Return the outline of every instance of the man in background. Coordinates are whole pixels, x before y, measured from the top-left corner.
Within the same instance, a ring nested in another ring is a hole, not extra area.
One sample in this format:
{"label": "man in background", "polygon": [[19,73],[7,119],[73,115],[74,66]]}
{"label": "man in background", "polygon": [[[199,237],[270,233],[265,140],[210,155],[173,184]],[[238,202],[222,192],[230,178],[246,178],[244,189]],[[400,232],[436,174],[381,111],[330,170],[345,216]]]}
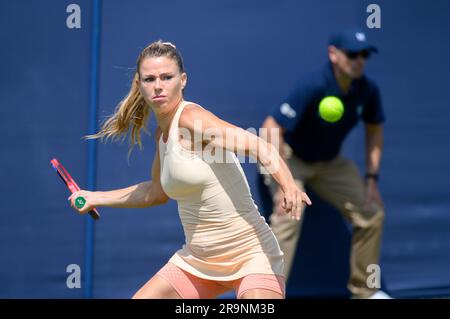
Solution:
{"label": "man in background", "polygon": [[[379,50],[368,42],[364,32],[358,29],[341,31],[330,38],[328,49],[329,62],[318,71],[307,76],[299,82],[296,88],[265,120],[263,125],[269,132],[267,139],[274,142],[278,138],[281,153],[292,171],[297,182],[301,189],[306,185],[320,197],[337,208],[352,225],[349,289],[353,298],[390,298],[387,294],[379,290],[379,285],[368,285],[368,266],[372,264],[379,265],[380,249],[384,215],[383,203],[378,187],[378,181],[383,145],[383,123],[385,119],[378,86],[364,74],[365,65],[370,56]],[[301,230],[302,220],[298,221],[291,219],[281,211],[282,192],[268,174],[264,174],[264,183],[270,190],[274,206],[270,218],[271,226],[285,255],[285,276],[289,277]],[[366,171],[362,177],[357,167],[351,160],[340,155],[341,146],[345,138],[361,118],[365,124],[366,141]],[[323,99],[330,96],[338,98],[345,108],[340,120],[332,122],[326,120],[318,113],[318,107]]]}

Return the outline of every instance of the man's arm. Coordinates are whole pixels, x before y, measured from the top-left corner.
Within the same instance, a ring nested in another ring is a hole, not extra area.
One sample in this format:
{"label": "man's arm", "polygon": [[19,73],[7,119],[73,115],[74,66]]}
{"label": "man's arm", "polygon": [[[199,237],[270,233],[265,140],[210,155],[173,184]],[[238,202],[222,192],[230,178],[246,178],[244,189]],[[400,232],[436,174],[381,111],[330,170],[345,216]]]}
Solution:
{"label": "man's arm", "polygon": [[366,190],[365,207],[367,207],[371,202],[375,202],[382,207],[384,206],[380,193],[378,189],[377,177],[379,172],[383,148],[384,140],[383,132],[383,128],[382,124],[366,124]]}
{"label": "man's arm", "polygon": [[384,141],[383,132],[383,128],[382,124],[366,124],[366,169],[368,174],[378,174],[382,155]]}

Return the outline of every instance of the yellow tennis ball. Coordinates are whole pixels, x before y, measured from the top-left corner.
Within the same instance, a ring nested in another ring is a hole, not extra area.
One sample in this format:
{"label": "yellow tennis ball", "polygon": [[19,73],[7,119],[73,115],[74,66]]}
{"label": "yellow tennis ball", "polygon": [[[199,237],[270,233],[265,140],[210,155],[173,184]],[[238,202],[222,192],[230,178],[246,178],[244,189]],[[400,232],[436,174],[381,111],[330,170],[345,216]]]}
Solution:
{"label": "yellow tennis ball", "polygon": [[324,98],[320,101],[319,108],[319,113],[322,119],[323,119],[328,122],[335,122],[339,121],[342,117],[344,113],[344,106],[341,100],[338,98],[334,96],[328,96]]}

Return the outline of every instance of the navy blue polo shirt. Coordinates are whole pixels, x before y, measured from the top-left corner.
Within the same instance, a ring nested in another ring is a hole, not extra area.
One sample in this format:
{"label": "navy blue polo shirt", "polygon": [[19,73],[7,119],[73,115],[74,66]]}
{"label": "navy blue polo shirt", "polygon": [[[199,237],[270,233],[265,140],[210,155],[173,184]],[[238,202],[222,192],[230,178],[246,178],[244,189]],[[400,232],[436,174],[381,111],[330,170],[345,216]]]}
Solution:
{"label": "navy blue polo shirt", "polygon": [[[378,86],[365,75],[359,79],[353,81],[347,94],[343,95],[335,78],[331,63],[327,63],[322,69],[314,73],[310,74],[300,81],[296,88],[283,102],[280,106],[274,109],[270,115],[286,130],[284,136],[285,140],[291,147],[295,155],[307,162],[329,161],[339,154],[343,141],[347,135],[361,118],[366,123],[377,124],[384,122],[385,118],[381,103],[381,99]],[[341,99],[344,105],[344,115],[339,121],[332,123],[326,122],[319,116],[318,107],[321,100],[327,96],[335,96]]]}

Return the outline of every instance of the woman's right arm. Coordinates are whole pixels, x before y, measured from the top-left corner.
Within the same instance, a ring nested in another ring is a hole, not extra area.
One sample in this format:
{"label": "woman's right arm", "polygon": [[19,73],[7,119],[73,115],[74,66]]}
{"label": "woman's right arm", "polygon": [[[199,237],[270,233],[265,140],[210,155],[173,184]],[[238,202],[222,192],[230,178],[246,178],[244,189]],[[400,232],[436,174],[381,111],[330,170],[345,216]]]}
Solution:
{"label": "woman's right arm", "polygon": [[[118,208],[141,208],[159,205],[167,203],[168,197],[163,190],[160,181],[160,164],[158,142],[161,132],[158,127],[155,135],[156,141],[156,151],[152,166],[152,180],[143,182],[126,188],[109,191],[97,191],[93,192],[81,190],[72,194],[69,198],[72,207],[82,214],[86,213],[94,207],[104,206]],[[79,196],[83,196],[85,198],[86,202],[82,209],[78,209],[74,204],[75,199]]]}

